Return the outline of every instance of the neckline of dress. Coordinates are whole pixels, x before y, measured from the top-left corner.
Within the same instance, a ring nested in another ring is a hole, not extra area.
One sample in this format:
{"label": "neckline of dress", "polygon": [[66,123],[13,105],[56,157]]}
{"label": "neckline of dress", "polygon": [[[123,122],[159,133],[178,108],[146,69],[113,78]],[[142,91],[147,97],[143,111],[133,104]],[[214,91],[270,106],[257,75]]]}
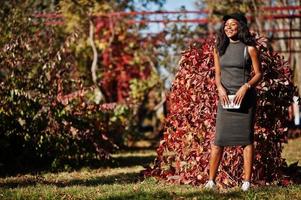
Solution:
{"label": "neckline of dress", "polygon": [[231,44],[235,44],[240,43],[240,40],[236,40],[238,41],[232,42],[230,41]]}

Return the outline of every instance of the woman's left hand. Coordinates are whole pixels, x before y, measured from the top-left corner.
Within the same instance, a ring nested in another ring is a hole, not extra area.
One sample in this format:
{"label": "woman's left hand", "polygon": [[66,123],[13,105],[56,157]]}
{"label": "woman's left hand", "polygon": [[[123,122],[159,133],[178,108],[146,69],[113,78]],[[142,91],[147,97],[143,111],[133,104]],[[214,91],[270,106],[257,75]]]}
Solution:
{"label": "woman's left hand", "polygon": [[244,85],[242,85],[238,91],[237,91],[235,95],[236,95],[233,102],[234,102],[235,105],[240,105],[248,89],[248,86]]}

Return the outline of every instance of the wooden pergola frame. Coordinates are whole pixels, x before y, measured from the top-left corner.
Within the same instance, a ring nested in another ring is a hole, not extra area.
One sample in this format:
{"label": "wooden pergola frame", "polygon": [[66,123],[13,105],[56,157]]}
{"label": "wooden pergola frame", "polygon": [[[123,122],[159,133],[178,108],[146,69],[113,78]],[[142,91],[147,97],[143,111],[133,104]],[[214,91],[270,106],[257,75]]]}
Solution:
{"label": "wooden pergola frame", "polygon": [[[184,11],[141,11],[133,12],[135,11],[127,12],[116,12],[96,14],[92,17],[95,21],[96,25],[103,22],[105,20],[110,22],[108,23],[113,23],[122,18],[129,17],[129,19],[126,19],[128,24],[140,24],[161,23],[165,24],[172,23],[194,23],[198,24],[219,23],[221,22],[217,20],[208,19],[206,15],[208,14],[208,10],[204,10],[192,11],[182,10]],[[286,6],[284,7],[262,7],[261,9],[271,14],[261,15],[261,19],[271,21],[271,20],[288,19],[292,19],[290,20],[301,18],[301,6]],[[63,15],[59,13],[37,13],[33,15],[36,18],[44,19],[44,25],[64,25]],[[299,29],[267,29],[263,30],[263,33],[288,32],[290,33],[289,36],[281,37],[274,37],[273,40],[300,40],[301,38],[300,36],[292,36],[292,32],[301,32],[301,22]],[[191,19],[146,19],[150,16],[155,16],[180,15],[183,14],[194,14],[205,15],[199,18]],[[300,50],[289,49],[291,50],[280,52],[283,53],[300,53]],[[276,11],[291,11],[295,14],[280,14]],[[252,20],[252,16],[247,16],[248,20]],[[134,19],[139,17],[145,19]],[[299,11],[298,14],[294,12]]]}

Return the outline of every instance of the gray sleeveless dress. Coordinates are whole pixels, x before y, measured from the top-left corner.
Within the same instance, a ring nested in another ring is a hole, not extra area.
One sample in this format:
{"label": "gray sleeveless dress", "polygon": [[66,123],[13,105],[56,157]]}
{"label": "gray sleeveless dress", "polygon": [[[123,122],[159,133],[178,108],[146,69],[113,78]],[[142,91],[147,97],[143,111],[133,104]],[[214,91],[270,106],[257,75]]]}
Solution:
{"label": "gray sleeveless dress", "polygon": [[[221,104],[220,99],[218,102],[217,114],[216,123],[216,132],[215,137],[214,144],[218,146],[242,146],[247,145],[253,143],[255,110],[256,108],[256,92],[253,87],[248,90],[242,101],[241,105],[239,109],[224,109]],[[245,63],[245,75],[243,67],[244,59],[244,52],[245,44],[241,42],[235,43],[230,43],[226,50],[225,54],[220,57],[221,75],[221,83],[227,91],[228,94],[235,94],[242,85],[250,79],[251,64],[251,60],[248,54]],[[244,79],[244,74],[245,76],[245,82]]]}

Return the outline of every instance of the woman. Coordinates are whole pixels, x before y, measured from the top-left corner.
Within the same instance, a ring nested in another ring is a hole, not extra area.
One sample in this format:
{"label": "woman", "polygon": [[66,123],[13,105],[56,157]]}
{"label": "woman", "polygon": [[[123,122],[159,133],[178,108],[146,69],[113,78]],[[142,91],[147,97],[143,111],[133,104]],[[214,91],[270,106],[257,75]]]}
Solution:
{"label": "woman", "polygon": [[[223,150],[225,146],[242,146],[244,159],[244,174],[242,188],[243,191],[249,190],[252,170],[254,145],[253,147],[253,132],[256,103],[256,94],[254,86],[261,80],[261,68],[255,44],[255,40],[251,35],[247,26],[247,20],[243,13],[234,13],[223,17],[223,23],[217,36],[216,45],[214,52],[215,77],[219,98],[216,123],[216,133],[214,143],[212,147],[210,160],[209,179],[205,186],[206,189],[215,187],[215,179],[218,167],[222,156]],[[233,103],[241,106],[237,109],[229,109],[223,108],[231,103],[227,95],[235,95]],[[250,75],[252,65],[255,74],[252,78]]]}

